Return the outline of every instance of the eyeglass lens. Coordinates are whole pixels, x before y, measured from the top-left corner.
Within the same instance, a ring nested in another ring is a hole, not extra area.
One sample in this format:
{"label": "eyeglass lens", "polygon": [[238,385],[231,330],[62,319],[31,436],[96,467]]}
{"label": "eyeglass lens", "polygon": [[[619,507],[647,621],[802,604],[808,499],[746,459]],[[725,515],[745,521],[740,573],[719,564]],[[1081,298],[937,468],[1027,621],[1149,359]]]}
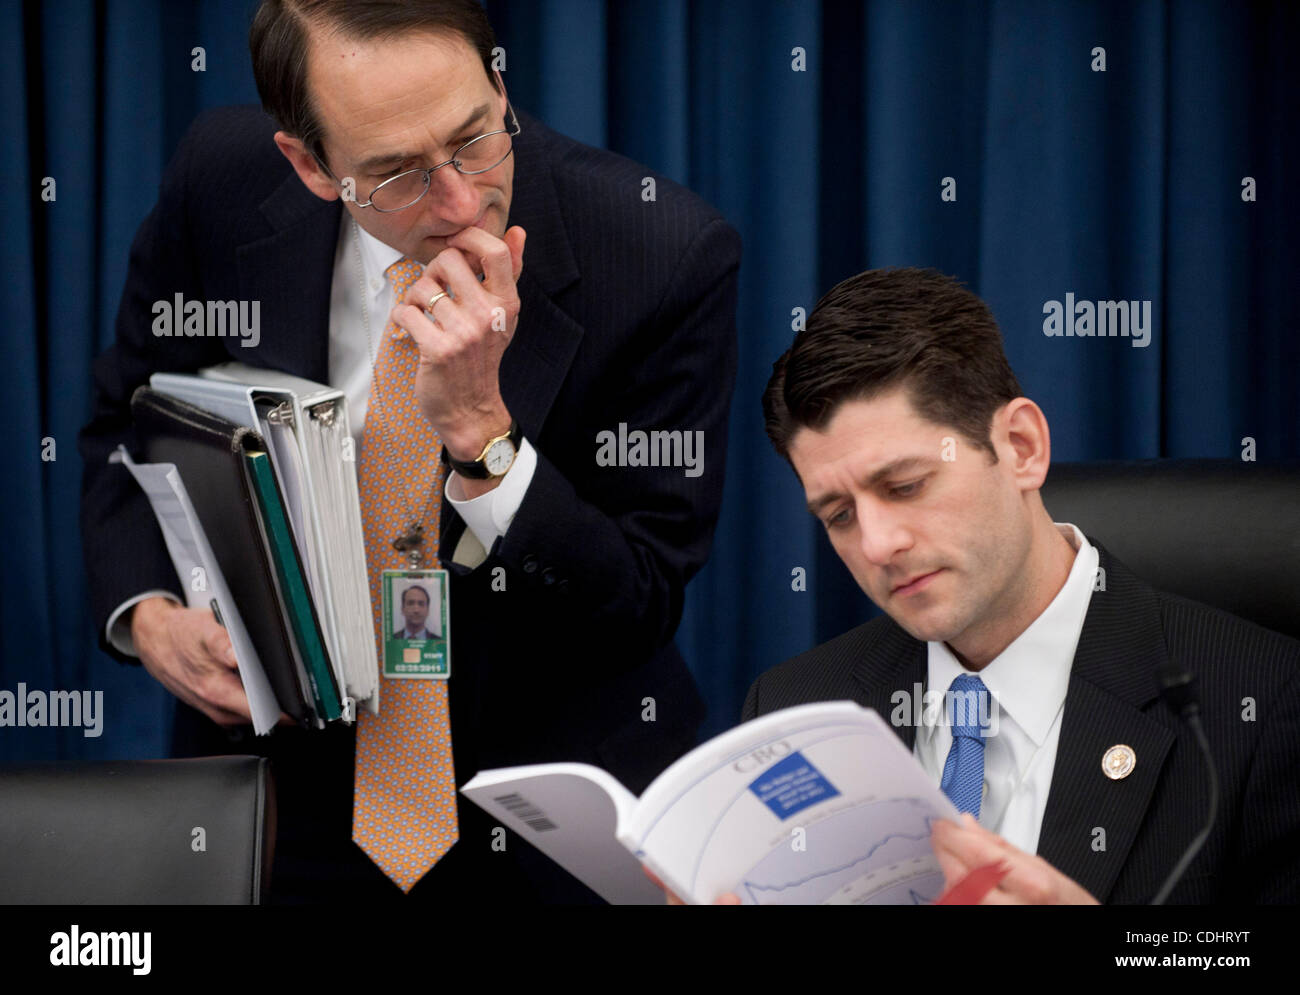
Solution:
{"label": "eyeglass lens", "polygon": [[[509,133],[503,131],[480,136],[458,149],[451,166],[466,174],[472,174],[484,172],[500,164],[509,155],[512,145],[512,139]],[[412,170],[392,178],[377,187],[370,196],[371,203],[378,210],[386,212],[401,210],[422,198],[428,187],[428,174],[421,170]]]}

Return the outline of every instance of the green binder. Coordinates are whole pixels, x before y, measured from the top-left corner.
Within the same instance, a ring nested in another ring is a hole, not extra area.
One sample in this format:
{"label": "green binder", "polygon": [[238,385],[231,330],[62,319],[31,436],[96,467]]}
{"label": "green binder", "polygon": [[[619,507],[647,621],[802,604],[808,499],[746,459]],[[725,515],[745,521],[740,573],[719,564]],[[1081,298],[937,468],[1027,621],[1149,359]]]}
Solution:
{"label": "green binder", "polygon": [[265,451],[252,451],[244,454],[267,535],[276,575],[288,615],[288,621],[308,676],[317,714],[329,722],[342,716],[341,703],[307,585],[268,455]]}

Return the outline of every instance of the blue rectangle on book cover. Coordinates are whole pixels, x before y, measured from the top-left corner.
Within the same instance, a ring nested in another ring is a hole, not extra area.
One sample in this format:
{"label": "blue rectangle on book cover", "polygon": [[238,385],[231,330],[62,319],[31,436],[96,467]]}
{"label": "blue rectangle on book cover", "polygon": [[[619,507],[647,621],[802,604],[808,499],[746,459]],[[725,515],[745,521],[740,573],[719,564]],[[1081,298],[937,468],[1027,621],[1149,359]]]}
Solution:
{"label": "blue rectangle on book cover", "polygon": [[801,753],[795,752],[770,767],[749,785],[750,790],[779,818],[784,820],[810,806],[838,795],[838,791]]}

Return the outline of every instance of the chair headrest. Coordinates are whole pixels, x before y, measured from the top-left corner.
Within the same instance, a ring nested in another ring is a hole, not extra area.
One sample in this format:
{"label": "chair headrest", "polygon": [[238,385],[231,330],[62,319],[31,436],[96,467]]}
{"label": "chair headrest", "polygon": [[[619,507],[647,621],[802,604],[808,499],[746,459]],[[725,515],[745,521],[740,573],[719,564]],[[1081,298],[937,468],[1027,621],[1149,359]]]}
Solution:
{"label": "chair headrest", "polygon": [[1053,521],[1074,523],[1153,587],[1215,606],[1279,632],[1300,639],[1300,463],[1254,463],[1230,460],[1164,460],[1053,464],[1040,494]]}

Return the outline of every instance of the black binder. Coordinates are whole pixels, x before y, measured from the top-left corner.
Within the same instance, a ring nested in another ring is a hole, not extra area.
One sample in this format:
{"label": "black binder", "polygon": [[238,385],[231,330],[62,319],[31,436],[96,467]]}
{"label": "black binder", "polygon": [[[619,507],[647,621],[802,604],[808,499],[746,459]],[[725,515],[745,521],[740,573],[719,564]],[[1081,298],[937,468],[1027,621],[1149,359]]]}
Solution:
{"label": "black binder", "polygon": [[[257,502],[246,456],[267,451],[261,435],[188,403],[142,386],[132,395],[131,408],[138,441],[146,461],[172,463],[178,469],[275,696],[284,712],[306,726],[319,723],[309,677],[291,631],[289,609],[276,577],[267,528]],[[294,542],[292,568],[302,572],[301,554]],[[319,622],[312,607],[310,622],[319,634]]]}

